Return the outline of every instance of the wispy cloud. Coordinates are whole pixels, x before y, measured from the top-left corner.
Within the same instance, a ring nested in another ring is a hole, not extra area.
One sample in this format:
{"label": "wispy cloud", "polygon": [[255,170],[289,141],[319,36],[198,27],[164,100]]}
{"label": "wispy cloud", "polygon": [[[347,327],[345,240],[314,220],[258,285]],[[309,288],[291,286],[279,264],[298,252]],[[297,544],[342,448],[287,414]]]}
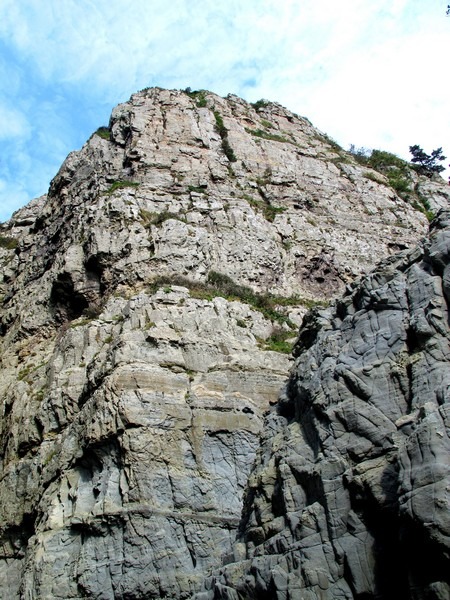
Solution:
{"label": "wispy cloud", "polygon": [[409,144],[418,143],[429,148],[445,144],[449,134],[446,84],[443,68],[450,37],[450,20],[445,17],[446,3],[436,0],[380,0],[376,3],[365,0],[282,0],[144,0],[26,0],[3,0],[0,6],[0,77],[9,83],[0,90],[0,136],[3,142],[0,169],[0,220],[33,196],[43,193],[68,151],[79,147],[96,127],[107,122],[111,108],[137,90],[149,86],[207,88],[221,94],[236,93],[251,101],[262,97],[273,99],[306,116],[344,145],[349,143],[389,149],[404,156]]}

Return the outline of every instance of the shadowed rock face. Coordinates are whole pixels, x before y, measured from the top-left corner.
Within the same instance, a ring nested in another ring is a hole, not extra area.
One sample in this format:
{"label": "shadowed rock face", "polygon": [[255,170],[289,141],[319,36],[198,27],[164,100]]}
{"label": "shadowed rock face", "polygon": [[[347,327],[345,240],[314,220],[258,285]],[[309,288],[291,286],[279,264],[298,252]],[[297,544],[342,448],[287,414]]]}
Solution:
{"label": "shadowed rock face", "polygon": [[[48,195],[35,200],[0,227],[0,596],[15,599],[74,598],[116,599],[187,598],[200,590],[207,573],[239,558],[214,585],[246,590],[243,596],[271,597],[288,589],[292,599],[299,589],[365,590],[376,585],[397,546],[391,544],[397,513],[416,522],[428,500],[420,500],[418,478],[428,478],[428,466],[408,480],[415,451],[397,457],[395,446],[428,418],[411,399],[436,394],[440,368],[438,348],[431,349],[442,310],[424,300],[444,274],[444,252],[427,253],[431,280],[423,280],[419,257],[404,258],[410,289],[416,275],[417,299],[377,275],[340,302],[335,317],[317,314],[308,317],[298,344],[299,368],[263,434],[264,414],[275,404],[294,360],[279,345],[294,340],[308,304],[331,299],[379,259],[417,242],[427,231],[426,217],[394,192],[383,175],[362,166],[302,118],[271,102],[255,108],[239,98],[154,89],[141,92],[113,110],[107,136],[94,134],[80,151],[71,153],[52,182]],[[448,203],[449,187],[411,174],[411,186],[427,197],[432,210]],[[436,547],[440,511],[429,522],[429,559],[439,571]],[[382,357],[402,347],[395,374],[390,376]],[[406,301],[417,307],[404,331],[394,317],[407,314]],[[403,474],[402,506],[388,484]],[[405,535],[420,536],[421,529],[405,527],[397,543],[409,548]],[[250,476],[262,435],[264,464]],[[244,585],[236,574],[249,564],[252,574]],[[263,301],[268,292],[280,298],[269,311]],[[276,582],[272,584],[265,554],[271,553]],[[384,539],[377,524],[392,519]],[[366,328],[362,319],[368,306],[374,315]],[[362,466],[392,456],[389,465]],[[291,549],[306,539],[300,559]],[[245,522],[235,545],[245,499]],[[367,513],[365,498],[380,509]],[[428,360],[429,380],[419,379]],[[339,544],[333,542],[340,531],[349,531]],[[216,287],[206,284],[210,274],[215,274]],[[217,288],[221,276],[229,289]]]}
{"label": "shadowed rock face", "polygon": [[234,555],[239,559],[207,582],[208,591],[196,598],[297,598],[318,599],[354,598],[441,599],[450,597],[450,397],[449,332],[450,212],[446,212],[433,222],[429,239],[416,249],[384,262],[368,276],[357,282],[331,310],[312,313],[305,319],[296,347],[297,359],[283,396],[266,421],[261,449],[247,489],[243,523]]}

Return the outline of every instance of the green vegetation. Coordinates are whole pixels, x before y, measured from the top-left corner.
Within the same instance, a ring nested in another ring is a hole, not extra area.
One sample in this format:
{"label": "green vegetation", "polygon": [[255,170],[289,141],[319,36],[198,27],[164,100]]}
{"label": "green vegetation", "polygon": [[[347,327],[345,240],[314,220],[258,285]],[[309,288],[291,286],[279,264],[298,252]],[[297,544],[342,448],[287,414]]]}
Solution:
{"label": "green vegetation", "polygon": [[409,146],[409,150],[413,157],[411,162],[416,163],[415,167],[418,172],[430,178],[435,173],[439,173],[445,170],[445,166],[439,165],[437,161],[442,161],[446,159],[442,152],[442,147],[436,149],[432,151],[431,155],[426,154],[421,147],[417,145]]}
{"label": "green vegetation", "polygon": [[276,296],[276,304],[279,306],[298,306],[300,305],[306,307],[307,309],[318,308],[324,308],[328,306],[330,302],[323,300],[315,300],[301,297],[297,295],[287,297],[282,297]]}
{"label": "green vegetation", "polygon": [[430,204],[427,198],[422,195],[423,194],[418,193],[417,195],[418,201],[412,202],[412,206],[424,214],[427,218],[430,223],[434,219],[435,215],[431,208]]}
{"label": "green vegetation", "polygon": [[185,223],[185,218],[183,213],[175,213],[165,210],[159,213],[148,211],[142,208],[139,213],[140,219],[144,227],[148,229],[153,225],[158,226],[164,222],[170,219],[174,219]]}
{"label": "green vegetation", "polygon": [[326,134],[321,134],[317,137],[329,145],[336,151],[341,152],[343,149],[335,140]]}
{"label": "green vegetation", "polygon": [[187,95],[196,101],[196,106],[200,108],[202,107],[206,107],[207,105],[206,91],[204,90],[196,90],[192,91],[190,87],[186,87],[184,91]]}
{"label": "green vegetation", "polygon": [[379,184],[381,184],[385,183],[385,180],[378,174],[371,171],[366,171],[368,172],[364,172],[364,177],[373,181]]}
{"label": "green vegetation", "polygon": [[28,376],[37,371],[43,367],[47,365],[47,361],[43,361],[37,365],[31,364],[21,369],[18,374],[17,379],[20,381],[27,380]]}
{"label": "green vegetation", "polygon": [[267,129],[272,128],[274,127],[272,123],[269,121],[265,119],[261,119],[261,124]]}
{"label": "green vegetation", "polygon": [[226,156],[230,162],[236,162],[237,160],[236,156],[235,156],[234,152],[229,143],[228,138],[223,138],[222,141],[222,148]]}
{"label": "green vegetation", "polygon": [[207,189],[207,186],[194,186],[191,185],[187,187],[190,192],[200,193],[201,194],[205,194]]}
{"label": "green vegetation", "polygon": [[[389,185],[396,191],[399,196],[408,201],[411,192],[410,165],[404,160],[389,152],[378,150],[371,151],[365,148],[356,149],[354,145],[350,145],[350,150],[357,162],[367,166],[383,174],[387,177]],[[366,176],[376,182],[381,183],[375,176],[368,173]]]}
{"label": "green vegetation", "polygon": [[380,150],[375,150],[371,151],[365,148],[356,149],[354,145],[350,145],[350,152],[357,161],[358,162],[384,174],[388,175],[389,170],[396,169],[406,177],[408,175],[409,167],[409,163],[406,161],[389,152]]}
{"label": "green vegetation", "polygon": [[[379,150],[370,150],[363,148],[356,149],[354,145],[350,145],[350,151],[356,160],[361,164],[365,165],[386,176],[389,184],[397,193],[400,197],[407,201],[417,210],[421,211],[430,222],[435,216],[428,201],[429,200],[412,188],[411,167],[420,174],[430,176],[435,172],[439,172],[440,165],[436,165],[436,160],[441,160],[445,159],[440,148],[434,151],[430,156],[425,154],[419,146],[414,146],[410,147],[410,151],[415,155],[416,162],[420,162],[419,166],[413,165],[391,153]],[[369,172],[365,176],[379,183],[383,183],[374,175]],[[433,165],[435,169],[433,172]]]}
{"label": "green vegetation", "polygon": [[54,447],[53,447],[45,458],[43,462],[44,467],[45,466],[48,466],[49,464],[57,454],[58,452],[58,448]]}
{"label": "green vegetation", "polygon": [[260,186],[265,186],[269,184],[271,180],[272,174],[272,169],[269,167],[267,167],[264,172],[262,176],[263,177],[257,177],[256,179],[256,183]]}
{"label": "green vegetation", "polygon": [[408,163],[391,153],[379,150],[373,150],[371,154],[367,159],[367,165],[372,168],[386,175],[390,186],[395,190],[400,197],[407,199],[412,191],[411,188],[409,174],[409,167]]}
{"label": "green vegetation", "polygon": [[216,129],[222,139],[227,136],[228,132],[228,131],[224,124],[223,119],[219,112],[217,111],[213,111],[216,123]]}
{"label": "green vegetation", "polygon": [[256,137],[265,139],[275,141],[286,143],[294,143],[286,137],[279,135],[270,133],[266,131],[259,129],[254,130],[249,128],[245,128],[246,132]]}
{"label": "green vegetation", "polygon": [[154,220],[155,213],[148,211],[144,209],[140,209],[139,214],[140,219],[143,225],[146,229],[149,229],[152,224],[153,218]]}
{"label": "green vegetation", "polygon": [[289,339],[294,337],[292,330],[286,330],[276,326],[273,330],[271,335],[261,344],[265,350],[269,350],[278,352],[282,353],[291,354],[292,350],[292,343],[287,341]]}
{"label": "green vegetation", "polygon": [[75,328],[84,326],[90,323],[94,319],[92,318],[78,318],[70,323],[70,329],[75,329]]}
{"label": "green vegetation", "polygon": [[252,104],[251,102],[251,106],[257,111],[266,107],[269,103],[269,101],[265,99],[261,99]]}
{"label": "green vegetation", "polygon": [[160,213],[153,213],[146,211],[141,210],[140,213],[141,218],[144,222],[144,226],[148,228],[151,225],[159,226],[164,222],[171,219],[177,220],[183,222],[185,222],[184,214],[180,213],[175,213],[165,210]]}
{"label": "green vegetation", "polygon": [[349,151],[357,161],[361,164],[367,165],[372,152],[369,148],[361,147],[357,148],[354,144],[350,144]]}
{"label": "green vegetation", "polygon": [[282,213],[288,209],[285,207],[278,207],[271,204],[265,200],[258,200],[251,196],[244,194],[242,197],[254,208],[262,211],[263,214],[267,221],[273,222],[277,214]]}
{"label": "green vegetation", "polygon": [[17,378],[20,382],[21,381],[25,380],[28,376],[34,369],[34,365],[29,365],[29,366],[22,368],[19,372],[17,376]]}
{"label": "green vegetation", "polygon": [[95,132],[95,135],[97,135],[103,139],[110,140],[110,132],[109,127],[104,126],[100,126]]}
{"label": "green vegetation", "polygon": [[176,285],[185,287],[189,289],[191,297],[200,299],[211,300],[215,297],[222,297],[230,301],[237,300],[246,303],[262,313],[267,318],[281,324],[286,323],[292,330],[296,327],[278,307],[295,306],[301,305],[310,308],[314,306],[322,306],[326,304],[305,299],[298,296],[286,297],[281,297],[270,294],[262,294],[255,292],[247,286],[236,284],[229,276],[210,270],[206,282],[194,281],[182,276],[169,275],[156,278],[149,287],[149,293],[154,293],[161,288],[171,290],[170,286]]}
{"label": "green vegetation", "polygon": [[47,391],[47,386],[43,386],[42,388],[37,391],[33,394],[33,399],[37,400],[38,402],[42,402],[44,398]]}
{"label": "green vegetation", "polygon": [[139,183],[126,180],[120,180],[112,183],[108,190],[105,193],[109,195],[116,191],[118,189],[129,188],[127,187],[135,188],[139,186]]}
{"label": "green vegetation", "polygon": [[18,245],[18,240],[12,237],[0,235],[0,247],[11,250],[11,249],[15,249]]}
{"label": "green vegetation", "polygon": [[393,170],[387,174],[389,184],[397,193],[401,198],[407,199],[411,191],[410,183],[408,178],[406,178],[402,172]]}
{"label": "green vegetation", "polygon": [[265,203],[263,210],[264,217],[265,217],[267,221],[272,222],[273,222],[276,216],[277,215],[287,210],[287,208],[285,207],[278,207],[273,205],[269,203]]}
{"label": "green vegetation", "polygon": [[220,136],[222,140],[222,149],[224,153],[230,162],[236,162],[237,160],[233,150],[230,145],[228,139],[228,130],[225,126],[222,117],[218,111],[213,111],[216,123],[216,129]]}
{"label": "green vegetation", "polygon": [[394,167],[405,173],[407,172],[408,167],[408,163],[402,159],[393,154],[386,151],[378,150],[373,150],[369,157],[367,159],[367,164],[374,169],[383,172],[390,169]]}

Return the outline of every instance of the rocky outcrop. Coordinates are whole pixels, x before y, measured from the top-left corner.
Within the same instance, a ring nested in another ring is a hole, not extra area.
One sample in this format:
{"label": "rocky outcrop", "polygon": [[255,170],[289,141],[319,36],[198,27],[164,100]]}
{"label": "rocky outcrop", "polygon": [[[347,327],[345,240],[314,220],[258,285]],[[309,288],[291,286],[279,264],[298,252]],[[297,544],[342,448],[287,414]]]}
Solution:
{"label": "rocky outcrop", "polygon": [[300,598],[317,599],[354,598],[441,599],[450,597],[450,410],[449,328],[450,212],[446,212],[433,222],[430,238],[417,248],[386,261],[350,289],[331,310],[311,312],[302,327],[295,351],[298,357],[283,396],[266,421],[263,440],[256,467],[250,477],[240,535],[235,550],[237,560],[207,582],[208,590],[196,598]]}
{"label": "rocky outcrop", "polygon": [[[262,524],[254,527],[248,507],[248,529],[259,533],[235,545],[247,483],[259,444],[266,410],[275,403],[294,360],[286,353],[309,306],[323,303],[343,291],[356,274],[370,270],[376,261],[416,242],[427,230],[426,216],[392,189],[386,176],[358,163],[304,119],[271,102],[251,106],[237,97],[154,89],[142,91],[114,110],[108,128],[100,128],[79,152],[71,153],[52,182],[49,193],[16,213],[0,230],[1,293],[0,328],[0,538],[0,594],[12,598],[186,598],[199,591],[207,572],[260,545],[267,534]],[[435,210],[449,200],[447,186],[411,175],[411,187],[429,186],[429,206]],[[303,330],[302,343],[315,331],[315,323]],[[272,527],[281,527],[281,511]],[[353,381],[350,368],[342,381]],[[398,389],[406,384],[399,374]],[[245,496],[249,508],[253,492]]]}

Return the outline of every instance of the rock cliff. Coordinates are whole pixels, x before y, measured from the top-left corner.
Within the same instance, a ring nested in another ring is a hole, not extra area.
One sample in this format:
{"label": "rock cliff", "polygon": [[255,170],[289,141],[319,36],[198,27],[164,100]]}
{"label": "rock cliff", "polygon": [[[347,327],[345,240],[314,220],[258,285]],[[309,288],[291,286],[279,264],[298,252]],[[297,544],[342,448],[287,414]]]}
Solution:
{"label": "rock cliff", "polygon": [[315,599],[356,598],[439,599],[450,598],[450,395],[449,334],[450,212],[446,212],[433,222],[430,238],[413,250],[382,262],[378,268],[350,288],[331,310],[311,312],[302,326],[295,350],[298,357],[281,399],[266,421],[258,460],[249,480],[241,529],[235,547],[236,561],[208,580],[207,590],[196,598],[300,598]]}
{"label": "rock cliff", "polygon": [[[410,547],[394,531],[425,540],[437,574],[442,572],[445,526],[443,449],[434,463],[422,455],[423,468],[417,467],[417,454],[439,452],[437,443],[424,450],[431,416],[444,414],[446,316],[438,291],[447,255],[441,248],[385,262],[389,275],[371,275],[339,301],[334,316],[316,312],[306,318],[296,346],[299,357],[285,393],[263,427],[265,412],[275,403],[293,364],[288,349],[308,308],[342,294],[355,277],[372,269],[376,261],[419,242],[428,227],[424,212],[448,206],[448,187],[408,172],[408,194],[400,193],[388,171],[361,164],[301,118],[275,103],[260,102],[253,106],[234,96],[152,89],[140,92],[114,110],[108,127],[97,130],[79,152],[70,153],[44,197],[36,199],[1,226],[0,529],[0,590],[11,598],[188,598],[197,593],[213,597],[295,598],[301,588],[312,597],[388,597],[375,570],[399,548]],[[440,578],[416,586],[446,593]],[[423,530],[424,510],[435,501],[434,516]],[[400,498],[381,481],[402,481]],[[385,514],[390,531],[380,540],[378,524]],[[398,525],[397,514],[414,524],[411,528]],[[261,442],[257,468],[251,472]],[[203,584],[212,568],[217,573]]]}

